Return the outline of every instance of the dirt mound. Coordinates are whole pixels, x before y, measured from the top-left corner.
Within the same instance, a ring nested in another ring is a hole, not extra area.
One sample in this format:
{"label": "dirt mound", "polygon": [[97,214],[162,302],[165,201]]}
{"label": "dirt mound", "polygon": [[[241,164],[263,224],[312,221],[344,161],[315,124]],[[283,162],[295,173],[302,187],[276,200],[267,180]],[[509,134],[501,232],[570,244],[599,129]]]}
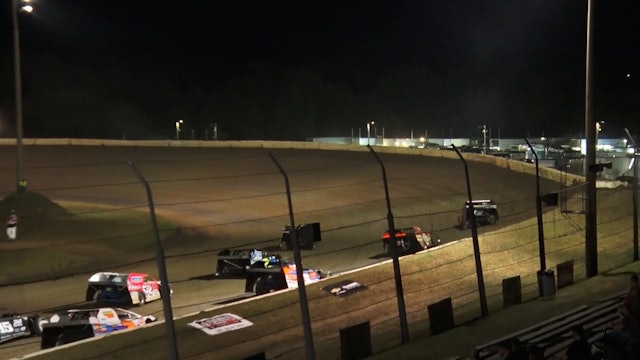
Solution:
{"label": "dirt mound", "polygon": [[69,214],[64,208],[46,197],[36,192],[27,192],[23,193],[14,193],[7,196],[0,200],[0,216],[5,213],[7,217],[11,210],[15,210],[21,220],[28,219],[49,219],[62,216],[65,216]]}

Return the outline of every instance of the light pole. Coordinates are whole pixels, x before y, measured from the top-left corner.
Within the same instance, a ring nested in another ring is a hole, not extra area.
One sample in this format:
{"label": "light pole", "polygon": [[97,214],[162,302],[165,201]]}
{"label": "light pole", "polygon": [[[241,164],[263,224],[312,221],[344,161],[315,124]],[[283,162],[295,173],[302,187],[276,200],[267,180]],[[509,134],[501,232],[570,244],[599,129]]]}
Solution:
{"label": "light pole", "polygon": [[585,259],[586,277],[589,278],[596,276],[598,272],[597,235],[597,213],[596,190],[596,171],[595,167],[597,138],[593,107],[593,67],[592,46],[593,34],[592,30],[593,22],[593,13],[595,0],[588,0],[586,40],[585,107],[585,127],[586,149],[585,160],[586,164],[585,169],[587,204],[587,212],[585,218]]}
{"label": "light pole", "polygon": [[633,245],[634,251],[633,256],[633,260],[636,261],[639,259],[639,255],[638,232],[638,205],[637,207],[638,199],[638,163],[637,165],[638,157],[638,147],[633,136],[631,134],[627,128],[624,128],[629,140],[632,144],[634,149],[633,154],[633,186],[632,191],[633,219]]}
{"label": "light pole", "polygon": [[180,132],[181,130],[180,125],[185,122],[181,119],[175,122],[176,129],[176,140],[180,140]]}
{"label": "light pole", "polygon": [[366,126],[367,128],[367,145],[370,146],[370,134],[371,126],[376,124],[375,123],[374,121],[370,121],[372,122],[367,122]]}
{"label": "light pole", "polygon": [[14,75],[15,97],[16,134],[17,156],[16,183],[18,192],[23,190],[21,185],[23,184],[22,175],[22,160],[23,126],[22,101],[22,87],[21,80],[20,51],[19,36],[18,13],[20,11],[24,11],[30,13],[34,10],[29,4],[25,4],[31,0],[12,0],[12,21],[14,50]]}

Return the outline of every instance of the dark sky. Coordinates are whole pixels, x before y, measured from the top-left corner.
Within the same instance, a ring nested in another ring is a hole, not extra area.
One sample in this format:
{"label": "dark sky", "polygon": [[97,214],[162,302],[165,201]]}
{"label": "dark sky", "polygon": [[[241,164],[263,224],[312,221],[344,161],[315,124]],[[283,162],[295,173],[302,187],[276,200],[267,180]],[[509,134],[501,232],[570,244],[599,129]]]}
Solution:
{"label": "dark sky", "polygon": [[[475,137],[478,126],[486,125],[503,137],[580,135],[584,127],[584,86],[587,1],[530,0],[352,1],[199,1],[183,2],[149,1],[33,0],[35,15],[20,14],[24,99],[24,120],[26,137],[169,138],[175,136],[175,120],[184,118],[183,136],[203,139],[214,122],[219,127],[221,137],[233,139],[299,139],[316,136],[347,136],[371,120],[384,127],[388,136],[400,137],[427,132],[432,137]],[[640,60],[640,0],[598,0],[595,9],[595,90],[596,120],[606,122],[603,135],[620,136],[625,126],[632,130],[640,124]],[[13,136],[13,70],[9,5],[4,1],[2,10],[1,51],[0,136]]]}

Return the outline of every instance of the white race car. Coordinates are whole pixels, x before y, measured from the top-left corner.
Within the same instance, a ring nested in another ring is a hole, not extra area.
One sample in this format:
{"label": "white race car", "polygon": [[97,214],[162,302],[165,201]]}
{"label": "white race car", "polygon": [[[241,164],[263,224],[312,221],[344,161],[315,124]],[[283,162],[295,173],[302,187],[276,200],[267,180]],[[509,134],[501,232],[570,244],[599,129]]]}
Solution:
{"label": "white race car", "polygon": [[43,325],[41,348],[45,349],[91,337],[104,335],[123,330],[133,329],[158,320],[153,316],[143,316],[125,309],[104,307],[104,308],[68,310],[54,315],[49,319],[48,323]]}

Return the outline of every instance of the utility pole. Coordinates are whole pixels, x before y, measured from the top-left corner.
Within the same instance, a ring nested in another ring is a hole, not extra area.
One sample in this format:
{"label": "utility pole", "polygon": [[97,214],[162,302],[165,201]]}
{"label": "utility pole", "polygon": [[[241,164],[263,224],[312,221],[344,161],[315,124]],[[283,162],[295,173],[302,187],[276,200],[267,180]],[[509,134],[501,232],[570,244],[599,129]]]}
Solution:
{"label": "utility pole", "polygon": [[397,246],[396,234],[394,220],[391,208],[386,171],[384,164],[380,158],[370,145],[367,145],[371,153],[375,157],[381,168],[385,193],[385,197],[387,208],[387,213],[388,229],[390,236],[389,243],[389,247],[392,258],[393,267],[397,300],[401,334],[401,344],[404,345],[409,343],[410,339],[403,288]]}
{"label": "utility pole", "polygon": [[592,51],[593,13],[595,0],[588,0],[587,25],[586,60],[585,112],[586,159],[585,173],[586,181],[587,209],[585,219],[585,256],[586,278],[595,277],[598,273],[597,234],[597,213],[596,190],[596,152],[595,154],[596,125],[594,121],[593,106],[593,70]]}
{"label": "utility pole", "polygon": [[638,147],[636,141],[627,128],[624,129],[629,139],[632,143],[634,148],[633,159],[633,191],[632,199],[633,209],[633,250],[633,261],[637,261],[639,259],[638,240],[638,207],[637,205],[638,201],[637,197],[638,193],[638,157],[637,159],[638,151]]}
{"label": "utility pole", "polygon": [[546,256],[545,247],[543,226],[542,209],[542,198],[540,192],[539,165],[538,156],[533,147],[530,143],[526,137],[525,140],[533,154],[535,160],[536,180],[536,210],[537,214],[538,236],[539,248],[540,266],[540,270],[538,273],[538,281],[539,297],[544,295],[543,291],[542,280],[541,276],[546,269]]}
{"label": "utility pole", "polygon": [[456,146],[453,144],[451,145],[462,162],[464,166],[468,199],[468,205],[470,209],[470,213],[471,217],[470,222],[472,234],[472,239],[474,251],[474,256],[476,267],[476,271],[480,301],[481,314],[483,318],[488,316],[488,306],[486,296],[486,292],[481,261],[476,219],[473,204],[468,168],[465,160]]}
{"label": "utility pole", "polygon": [[18,5],[18,0],[12,0],[12,5],[11,10],[12,14],[14,65],[14,78],[16,130],[17,159],[16,180],[17,191],[21,193],[22,175],[23,149],[23,119],[22,96],[21,71],[20,46],[19,38],[18,12],[21,10]]}

